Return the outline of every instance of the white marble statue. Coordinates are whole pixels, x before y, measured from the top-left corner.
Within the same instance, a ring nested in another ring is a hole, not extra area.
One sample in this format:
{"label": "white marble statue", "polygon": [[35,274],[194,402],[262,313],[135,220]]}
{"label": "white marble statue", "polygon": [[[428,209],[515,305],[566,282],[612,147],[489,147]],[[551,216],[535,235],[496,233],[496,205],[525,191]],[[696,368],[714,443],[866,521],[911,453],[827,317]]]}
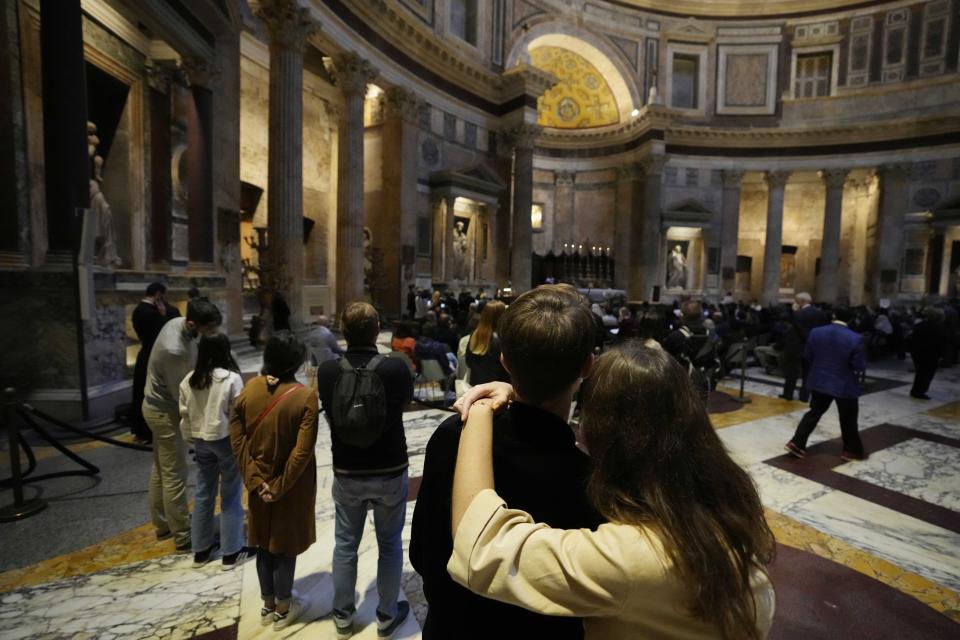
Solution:
{"label": "white marble statue", "polygon": [[96,262],[103,266],[117,267],[121,265],[122,261],[117,253],[112,215],[110,206],[101,190],[103,158],[96,153],[99,143],[96,124],[88,121],[87,125],[88,145],[88,154],[92,162],[92,176],[90,180],[90,210],[97,220],[97,241]]}
{"label": "white marble statue", "polygon": [[669,257],[667,279],[667,288],[681,288],[685,287],[687,278],[686,276],[687,268],[684,254],[680,245],[675,245]]}
{"label": "white marble statue", "polygon": [[455,222],[453,232],[453,262],[452,269],[453,277],[458,280],[464,280],[468,278],[467,267],[467,255],[468,245],[467,232],[463,221],[459,220]]}

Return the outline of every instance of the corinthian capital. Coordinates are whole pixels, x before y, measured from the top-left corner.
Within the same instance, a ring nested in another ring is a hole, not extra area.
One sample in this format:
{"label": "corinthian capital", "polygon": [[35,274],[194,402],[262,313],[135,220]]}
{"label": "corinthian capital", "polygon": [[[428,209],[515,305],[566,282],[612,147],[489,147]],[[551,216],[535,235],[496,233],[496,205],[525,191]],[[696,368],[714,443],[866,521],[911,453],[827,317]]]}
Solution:
{"label": "corinthian capital", "polygon": [[345,96],[362,95],[366,93],[368,83],[374,79],[377,75],[375,68],[365,59],[352,52],[345,52],[333,55],[327,68],[333,77],[338,87]]}
{"label": "corinthian capital", "polygon": [[785,186],[791,174],[791,171],[779,170],[765,172],[764,177],[769,189],[783,189]]}
{"label": "corinthian capital", "polygon": [[509,150],[518,149],[533,149],[536,139],[543,129],[538,125],[530,123],[524,123],[503,131],[501,140],[504,146]]}
{"label": "corinthian capital", "polygon": [[741,170],[721,170],[721,178],[724,189],[739,189],[742,184],[742,180],[744,176],[745,172]]}
{"label": "corinthian capital", "polygon": [[850,171],[849,169],[828,169],[820,171],[820,176],[824,181],[825,185],[828,189],[843,188],[845,184]]}
{"label": "corinthian capital", "polygon": [[650,155],[643,158],[640,162],[643,171],[646,176],[660,176],[663,172],[668,160],[666,156],[660,155]]}
{"label": "corinthian capital", "polygon": [[417,123],[420,113],[425,103],[417,97],[415,93],[403,87],[396,86],[388,88],[385,92],[385,106],[386,116],[390,118],[398,118],[408,123]]}
{"label": "corinthian capital", "polygon": [[218,66],[212,61],[198,57],[184,57],[181,62],[181,69],[189,85],[210,88],[214,88],[219,78],[220,70]]}
{"label": "corinthian capital", "polygon": [[556,185],[561,186],[572,186],[575,181],[575,173],[570,171],[564,170],[559,171],[555,172],[555,181]]}
{"label": "corinthian capital", "polygon": [[299,5],[297,0],[261,0],[260,7],[257,13],[258,17],[264,21],[270,34],[271,44],[303,51],[309,36],[317,30],[320,25],[312,19],[308,9]]}

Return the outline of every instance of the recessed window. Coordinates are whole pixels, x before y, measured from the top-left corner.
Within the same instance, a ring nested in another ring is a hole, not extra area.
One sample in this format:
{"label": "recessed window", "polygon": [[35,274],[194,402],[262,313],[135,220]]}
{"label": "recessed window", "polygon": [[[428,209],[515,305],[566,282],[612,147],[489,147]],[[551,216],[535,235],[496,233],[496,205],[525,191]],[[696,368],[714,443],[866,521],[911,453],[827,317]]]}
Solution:
{"label": "recessed window", "polygon": [[450,32],[457,37],[466,42],[472,45],[477,45],[477,10],[478,0],[450,0]]}
{"label": "recessed window", "polygon": [[675,53],[673,57],[673,67],[671,105],[676,108],[698,109],[698,78],[699,56],[695,55]]}
{"label": "recessed window", "polygon": [[811,98],[829,96],[831,92],[832,58],[832,53],[828,52],[798,55],[796,65],[796,77],[794,93],[795,98]]}

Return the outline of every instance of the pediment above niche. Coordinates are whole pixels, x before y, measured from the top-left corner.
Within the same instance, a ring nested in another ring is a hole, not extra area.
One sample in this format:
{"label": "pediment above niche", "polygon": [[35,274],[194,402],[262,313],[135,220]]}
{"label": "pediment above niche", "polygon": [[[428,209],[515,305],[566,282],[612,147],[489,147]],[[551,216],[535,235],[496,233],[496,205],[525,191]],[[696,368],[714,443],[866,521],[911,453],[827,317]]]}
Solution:
{"label": "pediment above niche", "polygon": [[710,226],[713,213],[707,206],[695,199],[689,198],[666,207],[662,216],[663,227],[697,227],[704,228]]}
{"label": "pediment above niche", "polygon": [[714,39],[716,35],[716,28],[693,18],[688,18],[670,26],[667,31],[667,35],[669,39],[680,39],[706,42]]}

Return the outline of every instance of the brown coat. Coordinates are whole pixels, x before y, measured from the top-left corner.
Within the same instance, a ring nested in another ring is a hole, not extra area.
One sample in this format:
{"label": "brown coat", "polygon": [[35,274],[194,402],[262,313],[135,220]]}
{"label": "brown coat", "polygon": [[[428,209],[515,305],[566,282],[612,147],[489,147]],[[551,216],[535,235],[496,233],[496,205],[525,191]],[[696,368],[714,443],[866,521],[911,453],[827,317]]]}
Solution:
{"label": "brown coat", "polygon": [[[318,428],[318,399],[315,391],[307,387],[298,388],[282,399],[258,425],[251,429],[258,416],[277,397],[290,389],[293,383],[283,383],[272,389],[267,386],[266,376],[259,376],[249,381],[237,399],[230,429],[231,442],[248,494],[248,537],[250,545],[264,548],[273,553],[292,557],[304,552],[315,540],[316,461],[314,451]],[[262,482],[267,482],[275,499],[271,504],[261,500],[257,491]]]}

